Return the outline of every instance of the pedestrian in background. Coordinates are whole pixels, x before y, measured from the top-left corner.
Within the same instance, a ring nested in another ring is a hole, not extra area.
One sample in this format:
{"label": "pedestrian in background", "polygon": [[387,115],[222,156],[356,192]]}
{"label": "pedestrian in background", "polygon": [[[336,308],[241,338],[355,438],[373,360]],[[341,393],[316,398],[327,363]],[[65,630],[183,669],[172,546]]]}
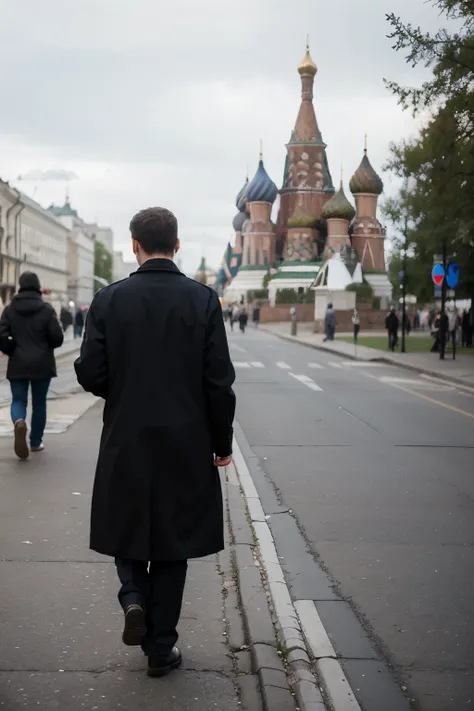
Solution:
{"label": "pedestrian in background", "polygon": [[334,340],[335,333],[336,329],[336,314],[332,303],[329,303],[326,310],[325,315],[325,336],[324,341],[330,341]]}
{"label": "pedestrian in background", "polygon": [[[0,322],[0,348],[9,358],[7,370],[7,378],[10,382],[12,395],[11,416],[14,427],[14,447],[16,455],[21,459],[28,459],[29,451],[36,452],[44,450],[43,439],[47,415],[47,395],[52,378],[57,376],[54,350],[62,345],[64,336],[55,311],[52,306],[43,301],[38,276],[31,272],[25,272],[19,277],[19,292],[4,310]],[[30,386],[32,394],[32,413],[30,439],[30,449],[27,440],[27,413],[28,395]]]}
{"label": "pedestrian in background", "polygon": [[76,311],[74,323],[74,334],[75,338],[82,338],[82,336],[84,325],[84,315],[82,309],[78,308]]}
{"label": "pedestrian in background", "polygon": [[255,327],[258,328],[260,321],[261,315],[261,311],[260,306],[256,306],[253,311],[253,322]]}
{"label": "pedestrian in background", "polygon": [[248,323],[248,313],[245,306],[242,306],[241,310],[240,308],[239,319],[240,331],[244,334]]}
{"label": "pedestrian in background", "polygon": [[391,306],[388,314],[385,320],[385,327],[388,333],[388,348],[393,352],[397,346],[398,342],[398,331],[400,323],[397,315],[395,311],[395,307]]}
{"label": "pedestrian in background", "polygon": [[358,336],[360,329],[360,318],[356,308],[354,311],[352,318],[354,341],[356,344],[358,341]]}
{"label": "pedestrian in background", "polygon": [[140,268],[127,279],[109,285],[96,294],[88,313],[80,357],[75,364],[78,380],[85,390],[105,399],[104,423],[93,493],[90,546],[97,552],[114,557],[121,584],[119,599],[125,614],[123,640],[126,645],[141,645],[148,658],[148,675],[163,676],[181,664],[182,656],[176,644],[188,559],[213,555],[224,548],[223,506],[220,479],[216,468],[231,464],[235,399],[232,388],[234,377],[219,298],[214,290],[182,274],[172,260],[179,247],[176,218],[170,211],[157,207],[140,211],[130,222],[133,248]]}
{"label": "pedestrian in background", "polygon": [[72,325],[73,321],[72,315],[70,311],[63,306],[60,312],[60,320],[64,335],[68,328]]}

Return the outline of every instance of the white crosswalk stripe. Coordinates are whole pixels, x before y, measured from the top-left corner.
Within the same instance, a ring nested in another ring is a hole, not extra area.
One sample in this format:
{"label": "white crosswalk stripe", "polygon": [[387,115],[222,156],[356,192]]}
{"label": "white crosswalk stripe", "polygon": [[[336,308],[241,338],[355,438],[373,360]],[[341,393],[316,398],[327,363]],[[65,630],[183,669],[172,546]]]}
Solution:
{"label": "white crosswalk stripe", "polygon": [[308,363],[308,367],[312,369],[324,369],[324,367],[323,365],[319,363],[314,362],[312,363]]}
{"label": "white crosswalk stripe", "polygon": [[337,362],[329,362],[328,365],[334,368],[342,368],[342,367],[341,363]]}
{"label": "white crosswalk stripe", "polygon": [[234,361],[233,364],[235,369],[247,369],[251,367],[249,363],[247,362],[238,362]]}
{"label": "white crosswalk stripe", "polygon": [[315,391],[323,392],[322,388],[317,385],[312,379],[305,375],[301,375],[292,373],[289,373],[289,375],[300,382],[305,385],[309,388]]}
{"label": "white crosswalk stripe", "polygon": [[251,362],[250,364],[252,368],[256,368],[260,369],[265,368],[264,364],[261,362]]}
{"label": "white crosswalk stripe", "polygon": [[285,370],[291,370],[291,366],[284,362],[279,361],[279,362],[276,363],[277,367],[278,367]]}

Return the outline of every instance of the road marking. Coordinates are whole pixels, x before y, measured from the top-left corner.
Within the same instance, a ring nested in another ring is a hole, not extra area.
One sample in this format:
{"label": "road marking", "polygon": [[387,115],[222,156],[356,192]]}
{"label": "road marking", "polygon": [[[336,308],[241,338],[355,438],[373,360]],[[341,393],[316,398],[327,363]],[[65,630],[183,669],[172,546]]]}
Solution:
{"label": "road marking", "polygon": [[243,347],[232,342],[230,344],[230,348],[238,352],[245,353],[247,352]]}
{"label": "road marking", "polygon": [[284,362],[279,361],[279,362],[276,363],[277,367],[278,367],[285,370],[291,370],[291,366]]}
{"label": "road marking", "polygon": [[348,367],[384,367],[385,364],[380,363],[372,361],[344,361],[341,366]]}
{"label": "road marking", "polygon": [[250,363],[251,367],[256,368],[261,368],[259,369],[265,368],[264,364],[260,362],[252,362]]}
{"label": "road marking", "polygon": [[289,375],[300,382],[305,385],[309,388],[315,391],[323,392],[322,388],[317,385],[312,379],[305,375],[298,375],[293,373],[289,373]]}
{"label": "road marking", "polygon": [[324,366],[318,363],[308,363],[308,367],[312,369],[324,369]]}
{"label": "road marking", "polygon": [[241,369],[250,368],[250,364],[247,362],[235,362],[234,360],[233,364],[235,368]]}
{"label": "road marking", "polygon": [[328,365],[335,368],[342,368],[342,367],[341,363],[337,362],[329,362]]}
{"label": "road marking", "polygon": [[441,392],[453,391],[456,387],[452,384],[439,384],[428,381],[417,379],[400,378],[396,377],[383,376],[378,378],[381,382],[394,385],[399,384],[409,386],[415,388],[419,388],[427,390],[433,390]]}
{"label": "road marking", "polygon": [[[444,385],[448,385],[453,386],[463,395],[474,394],[474,388],[470,387],[470,386],[443,379],[438,377],[431,376],[427,374],[422,373],[421,376],[424,379],[436,383],[440,383]],[[466,390],[468,392],[462,392],[458,389]]]}
{"label": "road marking", "polygon": [[[442,402],[423,394],[394,383],[386,383],[391,386],[401,390],[409,394],[417,397],[433,404],[438,405],[444,408],[454,412],[468,417],[474,420],[474,414],[463,410],[454,406]],[[371,378],[380,382],[380,378],[376,376],[369,373],[364,373],[362,374],[366,377]]]}

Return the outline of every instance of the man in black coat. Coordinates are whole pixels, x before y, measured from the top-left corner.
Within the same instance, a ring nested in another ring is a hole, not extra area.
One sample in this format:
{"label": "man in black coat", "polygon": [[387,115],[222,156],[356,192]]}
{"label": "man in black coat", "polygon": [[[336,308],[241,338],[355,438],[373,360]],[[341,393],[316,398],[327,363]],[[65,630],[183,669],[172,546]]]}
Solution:
{"label": "man in black coat", "polygon": [[79,382],[85,389],[105,399],[104,423],[93,493],[91,524],[91,549],[114,557],[122,586],[118,597],[125,613],[124,644],[141,645],[148,658],[148,675],[163,676],[181,663],[181,653],[175,646],[188,560],[214,554],[223,548],[223,508],[220,481],[217,468],[231,463],[235,397],[232,388],[235,376],[231,363],[219,299],[213,290],[182,275],[172,260],[179,247],[176,216],[164,208],[150,208],[137,213],[130,225],[134,252],[141,267],[128,278],[98,291],[88,312],[81,354],[75,365]]}
{"label": "man in black coat", "polygon": [[47,395],[51,380],[57,374],[54,352],[63,342],[63,333],[56,314],[52,306],[43,301],[38,276],[31,272],[25,272],[19,278],[19,292],[5,308],[0,321],[0,350],[9,356],[7,371],[7,378],[10,382],[12,397],[11,413],[14,426],[15,440],[15,452],[20,459],[27,459],[29,454],[26,419],[29,387],[31,383],[33,409],[30,436],[31,451],[39,452],[44,449],[43,438],[47,415],[46,405]]}

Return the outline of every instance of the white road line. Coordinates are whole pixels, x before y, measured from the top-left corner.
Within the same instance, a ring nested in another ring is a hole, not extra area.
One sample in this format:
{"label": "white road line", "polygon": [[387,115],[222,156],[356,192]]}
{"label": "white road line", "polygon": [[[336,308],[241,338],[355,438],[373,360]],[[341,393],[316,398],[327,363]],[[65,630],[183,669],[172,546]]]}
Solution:
{"label": "white road line", "polygon": [[235,368],[242,369],[246,369],[250,368],[250,364],[247,362],[235,362],[234,360],[233,364]]}
{"label": "white road line", "polygon": [[247,352],[243,347],[232,342],[230,344],[230,349],[238,352],[245,353]]}
{"label": "white road line", "polygon": [[279,361],[279,362],[276,363],[277,367],[278,367],[285,370],[291,370],[291,366],[284,362]]}
{"label": "white road line", "polygon": [[308,367],[312,369],[323,369],[324,367],[323,365],[313,362],[315,363],[308,363]]}
{"label": "white road line", "polygon": [[265,368],[264,364],[260,362],[251,362],[250,364],[252,368],[258,368],[260,369]]}
{"label": "white road line", "polygon": [[328,365],[334,368],[342,368],[342,367],[341,363],[337,362],[329,362]]}
{"label": "white road line", "polygon": [[386,364],[376,362],[372,361],[346,361],[342,363],[342,366],[347,367],[386,367]]}
{"label": "white road line", "polygon": [[315,391],[323,392],[322,388],[317,385],[312,379],[305,375],[298,375],[293,373],[289,373],[289,375],[300,382],[305,385],[309,388]]}

